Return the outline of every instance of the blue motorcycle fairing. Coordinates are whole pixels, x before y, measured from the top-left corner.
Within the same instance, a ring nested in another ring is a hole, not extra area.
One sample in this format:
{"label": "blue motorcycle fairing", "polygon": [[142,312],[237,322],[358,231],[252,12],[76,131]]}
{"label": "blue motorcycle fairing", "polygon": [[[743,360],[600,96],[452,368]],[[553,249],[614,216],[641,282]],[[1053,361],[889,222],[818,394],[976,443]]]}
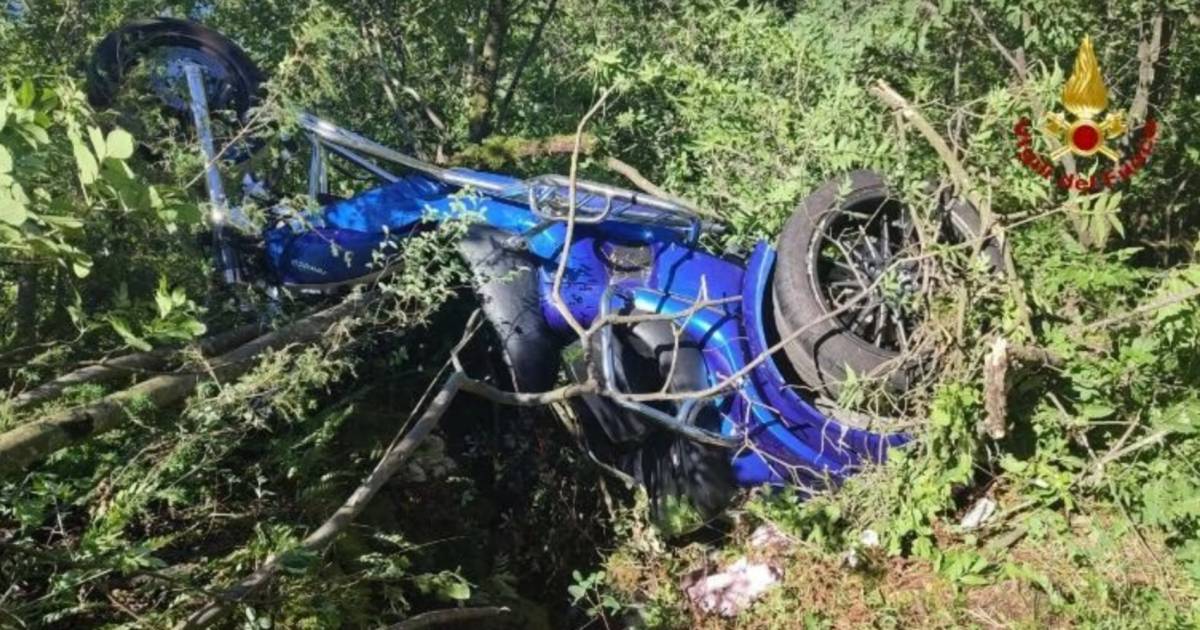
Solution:
{"label": "blue motorcycle fairing", "polygon": [[[709,387],[738,374],[733,386],[706,402],[719,412],[721,434],[746,440],[747,446],[730,455],[736,481],[743,485],[798,483],[815,487],[836,484],[866,463],[883,461],[888,448],[902,444],[906,438],[846,426],[820,413],[798,391],[804,384],[787,382],[772,356],[755,362],[774,342],[769,335],[767,306],[776,251],[766,242],[759,242],[745,263],[705,253],[674,228],[609,218],[597,223],[577,223],[567,250],[560,296],[571,316],[584,328],[594,323],[608,294],[612,311],[682,314],[701,298],[722,301],[676,319],[686,341],[700,349]],[[352,280],[375,269],[376,254],[388,239],[398,240],[418,230],[423,223],[465,218],[478,224],[468,248],[461,250],[476,274],[488,318],[506,338],[509,367],[535,376],[525,381],[543,384],[555,374],[558,358],[552,350],[575,340],[574,331],[553,300],[553,285],[567,239],[565,222],[539,218],[520,196],[484,197],[414,174],[265,231],[267,260],[282,284],[324,284]],[[527,281],[500,283],[488,277],[498,269],[519,270],[528,264],[533,275]],[[471,172],[505,187],[519,181],[500,175]]]}

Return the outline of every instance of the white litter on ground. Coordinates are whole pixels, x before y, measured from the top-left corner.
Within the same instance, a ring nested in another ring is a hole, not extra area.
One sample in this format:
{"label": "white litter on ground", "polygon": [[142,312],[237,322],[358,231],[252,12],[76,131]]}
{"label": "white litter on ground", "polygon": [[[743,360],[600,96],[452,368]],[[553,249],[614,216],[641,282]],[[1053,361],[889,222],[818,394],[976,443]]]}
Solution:
{"label": "white litter on ground", "polygon": [[989,498],[985,497],[978,500],[971,509],[963,518],[960,523],[961,528],[968,531],[973,530],[978,528],[988,521],[995,513],[997,506],[996,502]]}
{"label": "white litter on ground", "polygon": [[786,548],[791,547],[794,542],[793,538],[779,529],[773,524],[768,522],[757,527],[752,533],[749,538],[748,543],[750,547],[758,549],[770,547]]}
{"label": "white litter on ground", "polygon": [[779,578],[779,571],[765,564],[751,563],[743,557],[722,571],[703,577],[684,589],[691,602],[706,613],[714,612],[725,617],[734,617],[777,583]]}

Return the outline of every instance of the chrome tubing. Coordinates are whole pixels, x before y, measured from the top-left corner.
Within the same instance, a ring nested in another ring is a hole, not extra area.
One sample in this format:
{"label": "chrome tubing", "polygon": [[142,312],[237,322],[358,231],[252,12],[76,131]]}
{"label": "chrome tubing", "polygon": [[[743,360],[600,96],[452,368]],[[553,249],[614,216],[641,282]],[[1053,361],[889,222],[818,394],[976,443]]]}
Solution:
{"label": "chrome tubing", "polygon": [[[557,221],[567,220],[565,216],[544,210],[537,188],[554,188],[570,190],[571,178],[555,174],[539,176],[513,185],[500,184],[465,170],[444,168],[399,152],[306,112],[300,112],[297,124],[344,157],[382,178],[379,167],[373,168],[358,155],[353,158],[335,149],[347,150],[391,162],[454,186],[471,188],[490,196],[529,203],[531,209],[542,218]],[[698,239],[701,229],[714,229],[685,207],[667,199],[611,185],[585,180],[575,180],[575,192],[606,198],[605,206],[599,215],[583,215],[575,217],[578,223],[593,223],[609,218],[654,225],[664,225],[685,232],[691,241]],[[621,209],[614,208],[614,202],[627,205]]]}
{"label": "chrome tubing", "polygon": [[[600,331],[600,345],[601,363],[604,389],[613,391],[615,395],[607,397],[619,406],[644,416],[666,429],[692,440],[726,448],[739,448],[742,444],[742,440],[717,433],[699,427],[694,424],[695,419],[704,404],[709,404],[711,400],[689,399],[679,406],[678,412],[673,416],[646,404],[621,398],[621,392],[615,390],[615,360],[612,347],[613,325],[605,322]],[[611,301],[614,294],[611,284],[603,294],[598,317],[602,320],[611,313]]]}
{"label": "chrome tubing", "polygon": [[214,264],[221,281],[231,285],[240,282],[239,266],[236,255],[231,245],[225,240],[223,232],[229,211],[226,197],[217,164],[218,156],[215,150],[202,72],[201,68],[193,64],[189,64],[184,67],[190,98],[190,107],[205,163],[205,175],[207,190],[212,207],[211,216],[214,250]]}

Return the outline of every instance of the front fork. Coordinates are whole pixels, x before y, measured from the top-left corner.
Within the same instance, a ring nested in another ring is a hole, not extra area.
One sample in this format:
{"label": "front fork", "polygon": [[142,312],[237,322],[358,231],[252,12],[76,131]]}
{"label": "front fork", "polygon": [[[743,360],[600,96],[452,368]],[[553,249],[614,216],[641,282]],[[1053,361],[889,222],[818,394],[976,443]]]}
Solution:
{"label": "front fork", "polygon": [[239,262],[233,246],[224,238],[224,227],[230,212],[217,164],[218,156],[215,150],[205,89],[202,68],[189,63],[185,68],[189,93],[192,116],[200,143],[205,172],[206,186],[211,205],[210,221],[212,228],[214,255],[214,265],[218,276],[225,285],[233,285],[242,281]]}

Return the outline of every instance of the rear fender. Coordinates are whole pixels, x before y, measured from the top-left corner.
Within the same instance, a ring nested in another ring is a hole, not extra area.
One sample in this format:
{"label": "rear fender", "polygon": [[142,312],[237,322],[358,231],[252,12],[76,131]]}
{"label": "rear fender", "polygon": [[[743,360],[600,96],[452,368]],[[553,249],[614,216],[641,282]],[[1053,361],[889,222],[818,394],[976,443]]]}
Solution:
{"label": "rear fender", "polygon": [[498,229],[474,224],[458,245],[458,250],[471,269],[483,312],[499,337],[505,361],[512,372],[514,391],[529,392],[545,391],[553,387],[557,376],[561,346],[542,314],[536,265],[527,255],[503,247],[511,235]]}

